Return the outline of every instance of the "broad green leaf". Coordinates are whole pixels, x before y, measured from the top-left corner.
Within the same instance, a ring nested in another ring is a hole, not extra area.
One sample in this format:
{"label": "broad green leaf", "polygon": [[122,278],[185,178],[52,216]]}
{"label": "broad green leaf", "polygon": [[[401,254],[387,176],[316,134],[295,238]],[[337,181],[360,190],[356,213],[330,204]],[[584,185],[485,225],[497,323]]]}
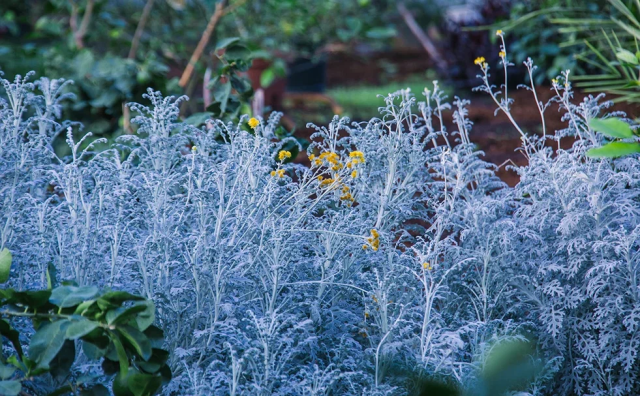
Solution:
{"label": "broad green leaf", "polygon": [[60,286],[52,291],[49,301],[59,307],[64,308],[71,307],[79,304],[94,297],[98,294],[98,288],[94,286],[84,286],[80,287],[70,286]]}
{"label": "broad green leaf", "polygon": [[589,149],[586,156],[593,158],[615,158],[632,154],[636,153],[640,153],[640,143],[612,142],[601,147]]}
{"label": "broad green leaf", "polygon": [[133,392],[134,396],[151,396],[155,395],[162,385],[162,379],[160,376],[143,373],[131,369],[127,377],[127,382],[129,389]]}
{"label": "broad green leaf", "polygon": [[638,58],[631,52],[627,50],[623,49],[619,49],[617,53],[616,52],[616,57],[621,61],[625,63],[634,65],[638,65]]}
{"label": "broad green leaf", "polygon": [[88,388],[81,391],[80,390],[79,396],[110,396],[110,392],[108,390],[104,385],[100,384],[96,384]]}
{"label": "broad green leaf", "polygon": [[261,87],[265,88],[271,85],[271,84],[275,79],[275,70],[271,67],[263,71],[260,77],[260,83]]}
{"label": "broad green leaf", "polygon": [[7,365],[0,363],[0,379],[5,380],[11,377],[16,370],[16,368],[10,365]]}
{"label": "broad green leaf", "polygon": [[154,302],[150,300],[146,300],[144,303],[146,308],[143,312],[139,313],[136,317],[136,322],[140,331],[144,331],[154,322],[155,318],[155,306]]}
{"label": "broad green leaf", "polygon": [[146,362],[151,356],[152,350],[150,341],[142,332],[131,326],[121,326],[117,330],[124,338],[135,350]]}
{"label": "broad green leaf", "polygon": [[18,302],[33,309],[34,308],[38,309],[45,307],[49,304],[49,300],[51,295],[51,290],[38,290],[34,291],[14,292],[13,298]]}
{"label": "broad green leaf", "polygon": [[215,50],[217,51],[221,49],[225,48],[232,44],[236,43],[240,41],[240,37],[231,37],[227,38],[224,38],[218,41],[216,44]]}
{"label": "broad green leaf", "polygon": [[137,301],[144,300],[144,297],[134,295],[127,292],[121,291],[112,291],[104,294],[98,298],[98,304],[101,309],[107,309],[116,307],[121,306],[123,302],[130,301]]}
{"label": "broad green leaf", "polygon": [[163,367],[166,363],[169,357],[169,353],[163,349],[159,349],[153,348],[151,357],[145,362],[138,362],[139,367],[146,372],[151,374],[155,373]]}
{"label": "broad green leaf", "polygon": [[4,283],[8,281],[10,273],[11,266],[12,260],[12,255],[9,249],[5,248],[0,251],[0,283]]}
{"label": "broad green leaf", "polygon": [[19,337],[19,332],[12,327],[9,322],[3,319],[4,320],[0,320],[0,334],[5,337],[11,342],[19,357],[22,358],[23,352]]}
{"label": "broad green leaf", "polygon": [[121,370],[116,376],[113,382],[112,389],[115,396],[134,396],[133,392],[129,389],[128,380],[129,373],[127,371],[123,372]]}
{"label": "broad green leaf", "polygon": [[82,348],[85,355],[91,360],[96,360],[100,359],[105,356],[107,350],[106,348],[102,349],[93,343],[83,340],[82,344]]}
{"label": "broad green leaf", "polygon": [[199,112],[201,113],[197,113],[193,114],[185,119],[184,122],[190,125],[196,126],[197,127],[202,125],[206,123],[206,121],[212,118],[213,114],[214,113],[208,112]]}
{"label": "broad green leaf", "polygon": [[125,376],[128,371],[129,367],[129,359],[125,349],[119,337],[115,332],[109,331],[110,339],[114,348],[116,349],[119,365],[120,363],[120,371],[119,375]]}
{"label": "broad green leaf", "polygon": [[21,382],[19,381],[0,381],[0,395],[9,396],[15,396],[20,394],[22,388],[21,387]]}
{"label": "broad green leaf", "polygon": [[115,325],[125,323],[129,319],[133,318],[135,315],[140,313],[146,310],[148,308],[144,302],[139,302],[129,307],[122,307],[111,310],[107,312],[106,317],[107,323],[110,325]]}
{"label": "broad green leaf", "polygon": [[66,338],[71,340],[75,340],[86,335],[98,327],[100,325],[96,322],[92,321],[85,318],[82,318],[78,320],[73,320],[67,329],[66,334]]}
{"label": "broad green leaf", "polygon": [[162,348],[164,341],[164,334],[163,330],[156,326],[151,325],[143,332],[151,342],[153,348]]}
{"label": "broad green leaf", "polygon": [[46,324],[40,327],[32,337],[29,346],[29,358],[33,360],[37,363],[36,368],[49,369],[49,363],[53,360],[64,345],[66,331],[70,323],[68,320],[60,320]]}
{"label": "broad green leaf", "polygon": [[70,340],[66,340],[63,345],[61,349],[55,357],[50,364],[50,370],[51,374],[55,379],[59,380],[63,380],[68,376],[75,359],[76,352],[75,345],[74,341]]}
{"label": "broad green leaf", "polygon": [[83,315],[95,304],[96,300],[88,300],[79,304],[74,312],[74,315]]}
{"label": "broad green leaf", "polygon": [[592,119],[589,123],[589,127],[594,130],[610,137],[617,138],[629,138],[633,137],[633,133],[629,125],[625,122],[617,118],[608,118],[606,119]]}
{"label": "broad green leaf", "polygon": [[67,396],[73,393],[74,388],[70,385],[65,385],[48,394],[47,396]]}

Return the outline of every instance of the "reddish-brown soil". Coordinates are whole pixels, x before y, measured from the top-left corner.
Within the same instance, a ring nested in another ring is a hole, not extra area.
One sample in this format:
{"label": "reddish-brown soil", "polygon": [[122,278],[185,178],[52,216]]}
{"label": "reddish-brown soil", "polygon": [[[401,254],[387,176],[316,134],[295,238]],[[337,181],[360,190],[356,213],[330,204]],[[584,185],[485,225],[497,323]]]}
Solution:
{"label": "reddish-brown soil", "polygon": [[[514,171],[507,169],[509,164],[525,165],[526,159],[518,149],[521,145],[520,135],[503,113],[495,113],[496,105],[489,96],[483,93],[473,92],[466,87],[455,90],[456,95],[470,99],[469,118],[474,124],[471,134],[471,138],[485,154],[485,159],[499,166],[498,175],[509,185],[514,185],[520,180]],[[327,78],[328,86],[345,86],[361,84],[378,84],[393,77],[385,73],[385,65],[391,65],[398,72],[393,75],[398,76],[422,73],[430,67],[430,61],[421,50],[404,50],[399,52],[358,57],[351,55],[331,55],[327,61]],[[542,134],[541,118],[531,91],[510,89],[509,96],[515,100],[512,110],[513,117],[522,129],[529,134]],[[311,115],[328,114],[326,109],[318,111],[317,106],[312,103],[305,103],[285,111],[291,118],[314,121],[322,126],[330,120],[325,116],[315,121]],[[563,113],[559,111],[558,105],[554,103],[545,112],[547,134],[568,127],[561,119]],[[640,108],[635,104],[621,104],[614,105],[613,110],[623,111],[632,117],[640,116]],[[549,87],[541,87],[536,90],[539,99],[545,103],[555,94]],[[308,140],[313,131],[298,124],[295,136]],[[577,92],[573,101],[576,104],[585,98],[585,94]],[[573,142],[568,139],[560,144],[564,148],[570,147]],[[297,160],[303,162],[308,161],[302,154]],[[448,129],[453,130],[453,126],[449,124]]]}

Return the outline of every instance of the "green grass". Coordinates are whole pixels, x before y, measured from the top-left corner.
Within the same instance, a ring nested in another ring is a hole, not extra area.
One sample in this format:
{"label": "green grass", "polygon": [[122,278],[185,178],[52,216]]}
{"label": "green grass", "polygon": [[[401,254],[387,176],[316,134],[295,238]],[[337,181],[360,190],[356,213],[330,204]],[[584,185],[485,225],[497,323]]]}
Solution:
{"label": "green grass", "polygon": [[430,78],[426,75],[413,75],[404,81],[398,82],[391,82],[385,85],[375,86],[368,85],[348,87],[339,87],[328,90],[327,94],[335,100],[344,110],[343,114],[356,120],[367,119],[379,115],[378,111],[378,107],[384,106],[384,99],[377,95],[383,95],[403,89],[410,88],[412,93],[416,96],[417,100],[424,100],[422,93],[426,87],[432,89],[433,84],[432,81],[437,78]]}

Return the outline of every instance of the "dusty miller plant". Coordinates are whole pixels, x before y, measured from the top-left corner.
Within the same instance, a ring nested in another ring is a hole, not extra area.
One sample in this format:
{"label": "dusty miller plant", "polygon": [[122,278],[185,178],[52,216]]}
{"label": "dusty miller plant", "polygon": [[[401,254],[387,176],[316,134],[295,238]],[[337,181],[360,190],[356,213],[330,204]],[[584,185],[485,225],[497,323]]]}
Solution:
{"label": "dusty miller plant", "polygon": [[[488,63],[478,58],[484,90],[522,135],[522,150],[529,164],[514,168],[522,180],[513,189],[502,183],[474,145],[465,100],[448,101],[436,83],[416,98],[408,89],[388,95],[379,117],[360,124],[336,117],[327,127],[317,127],[308,153],[311,167],[295,164],[285,146],[296,142],[276,139],[275,131],[280,115],[231,123],[214,121],[199,129],[178,121],[178,99],[148,91],[149,106],[133,105],[138,134],[123,137],[109,150],[94,153],[88,135],[80,141],[73,140],[76,124],[58,120],[63,82],[19,77],[12,83],[4,80],[5,98],[0,107],[0,246],[14,251],[16,287],[42,287],[49,266],[78,283],[126,289],[152,299],[158,308],[157,324],[164,329],[174,380],[165,389],[166,394],[213,395],[254,395],[405,394],[416,390],[412,377],[433,377],[447,380],[468,394],[495,394],[495,359],[509,342],[529,345],[525,379],[498,391],[528,395],[622,395],[638,393],[639,304],[638,265],[640,260],[639,165],[637,156],[600,160],[585,156],[588,149],[602,145],[606,138],[589,127],[592,118],[606,116],[607,103],[599,95],[575,104],[568,71],[552,83],[556,94],[549,104],[538,101],[542,135],[522,129],[512,115],[508,85],[490,86]],[[545,122],[550,106],[559,107],[566,129],[548,131]],[[60,159],[51,148],[51,140],[65,133],[72,155]],[[503,42],[501,69],[511,67]],[[530,59],[523,65],[532,76],[536,69]],[[574,142],[562,150],[560,140]]]}

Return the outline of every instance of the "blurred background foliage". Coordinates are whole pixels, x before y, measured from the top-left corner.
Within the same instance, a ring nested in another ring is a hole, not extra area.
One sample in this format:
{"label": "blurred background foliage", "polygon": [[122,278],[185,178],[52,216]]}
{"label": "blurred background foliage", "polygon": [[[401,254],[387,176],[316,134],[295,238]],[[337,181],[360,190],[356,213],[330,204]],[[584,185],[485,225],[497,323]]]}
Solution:
{"label": "blurred background foliage", "polygon": [[[284,111],[286,128],[291,130],[309,120],[326,123],[335,112],[361,119],[375,115],[375,108],[383,102],[376,95],[408,87],[417,92],[436,78],[448,91],[475,86],[477,70],[471,61],[477,56],[485,56],[489,62],[497,62],[499,50],[493,30],[500,28],[506,32],[510,59],[518,65],[530,56],[540,67],[534,82],[546,87],[562,70],[571,69],[579,88],[589,91],[607,91],[620,101],[635,102],[640,98],[638,74],[640,54],[637,43],[640,33],[640,5],[637,0],[404,0],[330,0],[324,1],[288,0],[3,0],[0,5],[0,68],[8,78],[34,69],[38,75],[75,80],[68,88],[76,97],[65,105],[65,117],[81,122],[85,130],[111,140],[121,134],[133,132],[126,103],[140,99],[148,87],[173,95],[187,94],[192,100],[182,105],[182,116],[200,125],[211,116],[235,121],[240,114],[260,115],[273,110]],[[219,6],[222,12],[198,56],[192,60]],[[323,98],[300,95],[289,98],[284,93],[308,91],[329,95]],[[420,31],[415,31],[400,6],[406,9]],[[528,76],[523,74],[510,81],[521,81]],[[429,43],[435,51],[424,50]],[[191,63],[193,72],[185,73]]]}

